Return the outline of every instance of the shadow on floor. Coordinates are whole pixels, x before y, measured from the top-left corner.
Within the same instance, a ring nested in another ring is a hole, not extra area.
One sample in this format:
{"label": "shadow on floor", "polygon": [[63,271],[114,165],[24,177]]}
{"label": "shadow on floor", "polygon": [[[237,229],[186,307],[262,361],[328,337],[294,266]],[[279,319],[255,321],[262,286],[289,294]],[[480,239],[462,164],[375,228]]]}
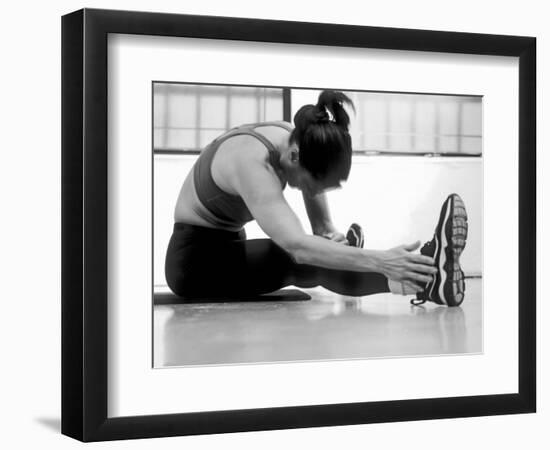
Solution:
{"label": "shadow on floor", "polygon": [[61,432],[61,419],[57,417],[42,417],[38,418],[35,418],[35,422],[36,422],[49,429],[54,432],[59,433]]}

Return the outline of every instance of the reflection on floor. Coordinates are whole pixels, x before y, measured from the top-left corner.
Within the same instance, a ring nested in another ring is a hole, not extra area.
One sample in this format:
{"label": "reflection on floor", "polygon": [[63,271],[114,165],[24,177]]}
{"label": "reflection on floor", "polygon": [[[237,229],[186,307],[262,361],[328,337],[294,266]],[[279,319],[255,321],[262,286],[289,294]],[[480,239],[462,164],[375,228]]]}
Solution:
{"label": "reflection on floor", "polygon": [[408,297],[383,294],[357,298],[337,295],[320,288],[303,290],[313,296],[311,301],[298,302],[211,303],[184,305],[163,305],[154,307],[154,367],[296,361],[473,353],[482,352],[482,279],[467,279],[466,298],[461,307],[450,308],[429,303],[422,306],[410,306]]}

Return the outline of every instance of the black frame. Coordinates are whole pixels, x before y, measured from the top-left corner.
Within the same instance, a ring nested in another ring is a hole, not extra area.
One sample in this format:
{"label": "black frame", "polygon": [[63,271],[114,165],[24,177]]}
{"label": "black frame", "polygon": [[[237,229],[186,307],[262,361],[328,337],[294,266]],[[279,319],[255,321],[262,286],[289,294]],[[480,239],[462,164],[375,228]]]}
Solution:
{"label": "black frame", "polygon": [[[387,28],[235,18],[84,9],[62,17],[62,433],[83,441],[90,441],[356,424],[535,412],[536,402],[536,38],[526,37]],[[519,289],[517,293],[519,308],[519,384],[517,393],[491,395],[255,409],[112,418],[107,416],[107,51],[107,33],[170,36],[283,43],[511,56],[519,57]]]}

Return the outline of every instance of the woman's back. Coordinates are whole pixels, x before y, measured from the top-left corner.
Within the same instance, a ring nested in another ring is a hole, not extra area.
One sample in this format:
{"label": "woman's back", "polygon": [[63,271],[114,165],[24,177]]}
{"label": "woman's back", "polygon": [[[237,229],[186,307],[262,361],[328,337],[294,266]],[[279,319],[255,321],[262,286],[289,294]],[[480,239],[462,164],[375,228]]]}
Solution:
{"label": "woman's back", "polygon": [[[288,137],[292,127],[288,122],[265,122],[243,125],[232,129],[221,135],[205,148],[189,173],[181,189],[175,209],[174,220],[178,222],[229,230],[239,230],[246,222],[254,220],[243,200],[238,196],[231,180],[230,169],[239,156],[239,149],[250,147],[258,148],[258,140],[262,143],[265,150],[266,161],[276,169],[278,162],[278,153],[274,144]],[[241,163],[246,164],[244,159]]]}

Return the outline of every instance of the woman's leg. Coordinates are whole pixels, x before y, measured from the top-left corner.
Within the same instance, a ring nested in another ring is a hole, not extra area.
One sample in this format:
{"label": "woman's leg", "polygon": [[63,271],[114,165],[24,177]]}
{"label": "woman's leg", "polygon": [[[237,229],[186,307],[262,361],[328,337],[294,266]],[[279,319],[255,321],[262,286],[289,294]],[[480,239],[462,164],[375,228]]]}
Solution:
{"label": "woman's leg", "polygon": [[270,239],[256,239],[246,240],[244,234],[229,233],[205,230],[195,227],[174,232],[169,245],[166,260],[166,278],[171,289],[177,294],[183,296],[248,296],[272,292],[286,286],[293,285],[304,288],[322,286],[336,293],[354,296],[360,296],[389,291],[387,278],[383,274],[372,272],[356,272],[327,269],[310,265],[296,264],[289,254]]}
{"label": "woman's leg", "polygon": [[270,239],[254,239],[231,243],[230,247],[234,247],[233,252],[238,254],[241,245],[244,258],[240,259],[238,266],[240,275],[245,273],[244,277],[236,276],[243,284],[250,283],[246,288],[252,292],[259,293],[271,292],[285,286],[292,285],[304,288],[322,286],[333,292],[344,295],[361,296],[384,292],[389,292],[388,280],[383,274],[372,272],[356,272],[340,270],[327,269],[315,266],[295,263],[291,256]]}
{"label": "woman's leg", "polygon": [[369,295],[379,293],[390,292],[388,280],[383,274],[374,272],[357,272],[342,270],[327,269],[314,266],[294,264],[293,269],[294,280],[293,284],[299,287],[311,287],[320,285],[331,291],[342,295],[357,296]]}
{"label": "woman's leg", "polygon": [[387,278],[380,273],[368,272],[356,272],[326,269],[310,265],[296,264],[289,254],[268,239],[249,240],[220,243],[214,247],[200,245],[187,248],[187,261],[185,273],[181,285],[188,295],[206,296],[210,295],[229,296],[242,296],[262,294],[272,292],[286,286],[293,285],[304,288],[322,286],[333,292],[344,295],[360,296],[389,291]]}

